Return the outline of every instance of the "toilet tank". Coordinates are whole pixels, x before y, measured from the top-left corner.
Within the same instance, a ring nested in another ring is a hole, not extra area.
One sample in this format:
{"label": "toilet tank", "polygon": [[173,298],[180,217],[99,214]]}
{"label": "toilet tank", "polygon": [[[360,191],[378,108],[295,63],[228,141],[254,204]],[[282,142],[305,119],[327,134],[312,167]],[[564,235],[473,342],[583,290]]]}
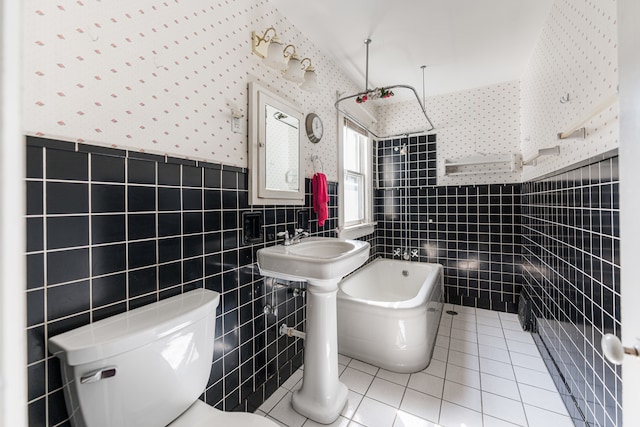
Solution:
{"label": "toilet tank", "polygon": [[49,349],[61,362],[66,404],[73,427],[158,427],[165,426],[187,409],[204,392],[210,373],[215,335],[215,317],[220,295],[216,292],[203,289],[197,289],[65,332],[49,339]]}

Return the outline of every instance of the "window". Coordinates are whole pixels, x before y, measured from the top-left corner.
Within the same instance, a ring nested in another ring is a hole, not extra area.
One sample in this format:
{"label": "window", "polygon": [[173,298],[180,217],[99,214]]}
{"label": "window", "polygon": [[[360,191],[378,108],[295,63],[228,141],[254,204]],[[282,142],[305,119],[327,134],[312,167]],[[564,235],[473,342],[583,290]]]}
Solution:
{"label": "window", "polygon": [[[341,237],[347,237],[352,238],[371,233],[374,230],[368,230],[372,224],[371,205],[372,183],[371,179],[372,171],[372,156],[371,143],[366,131],[348,120],[344,118],[343,127],[341,157],[341,198],[340,221]],[[361,232],[353,231],[362,228]]]}

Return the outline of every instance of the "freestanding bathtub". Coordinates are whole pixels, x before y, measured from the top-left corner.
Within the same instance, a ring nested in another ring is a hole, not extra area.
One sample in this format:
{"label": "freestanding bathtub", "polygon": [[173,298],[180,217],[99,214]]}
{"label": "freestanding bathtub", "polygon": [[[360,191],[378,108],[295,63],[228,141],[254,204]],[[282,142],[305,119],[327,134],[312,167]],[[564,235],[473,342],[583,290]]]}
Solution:
{"label": "freestanding bathtub", "polygon": [[409,373],[420,371],[427,367],[430,362],[443,308],[443,267],[439,264],[421,263],[378,258],[340,282],[337,297],[338,348],[340,354],[357,359],[394,372]]}

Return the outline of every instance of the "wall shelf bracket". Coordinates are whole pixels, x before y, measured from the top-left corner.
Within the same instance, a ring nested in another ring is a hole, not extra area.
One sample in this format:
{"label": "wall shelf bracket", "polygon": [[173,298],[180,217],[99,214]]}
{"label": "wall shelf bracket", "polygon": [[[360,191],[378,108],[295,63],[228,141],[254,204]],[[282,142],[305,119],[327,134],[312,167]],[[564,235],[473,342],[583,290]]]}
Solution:
{"label": "wall shelf bracket", "polygon": [[582,139],[586,139],[586,129],[585,127],[581,127],[570,132],[571,133],[563,132],[559,132],[557,135],[560,140],[573,138]]}
{"label": "wall shelf bracket", "polygon": [[537,166],[537,162],[539,157],[550,155],[560,155],[560,145],[555,145],[557,146],[547,148],[539,149],[536,155],[528,160],[522,162],[522,166]]}
{"label": "wall shelf bracket", "polygon": [[574,137],[578,137],[581,139],[586,139],[586,129],[584,125],[589,123],[588,122],[592,119],[613,105],[617,103],[618,99],[617,93],[606,98],[598,105],[586,115],[565,131],[557,134],[560,140],[566,139]]}

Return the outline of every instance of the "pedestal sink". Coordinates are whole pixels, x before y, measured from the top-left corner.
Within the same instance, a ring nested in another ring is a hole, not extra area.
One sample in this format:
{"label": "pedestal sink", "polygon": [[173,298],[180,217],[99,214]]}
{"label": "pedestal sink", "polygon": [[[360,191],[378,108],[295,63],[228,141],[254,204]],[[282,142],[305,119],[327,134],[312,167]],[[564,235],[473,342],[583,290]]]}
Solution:
{"label": "pedestal sink", "polygon": [[319,423],[330,424],[338,418],[347,401],[347,387],[339,382],[338,374],[336,295],[339,281],[345,276],[361,266],[368,259],[370,248],[369,243],[360,241],[318,237],[305,239],[301,242],[287,246],[277,245],[257,250],[258,266],[262,275],[288,280],[307,282],[307,311],[303,382],[302,387],[292,395],[292,406],[297,412]]}

